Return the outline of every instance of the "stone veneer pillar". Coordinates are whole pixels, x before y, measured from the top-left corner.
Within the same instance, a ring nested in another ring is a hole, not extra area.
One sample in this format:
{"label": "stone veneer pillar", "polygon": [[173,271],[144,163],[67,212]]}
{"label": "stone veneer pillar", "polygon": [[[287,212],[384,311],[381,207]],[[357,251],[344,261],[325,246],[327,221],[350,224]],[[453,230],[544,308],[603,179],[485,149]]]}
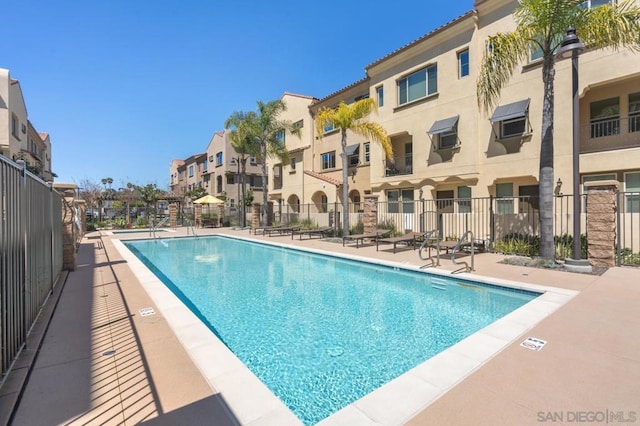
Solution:
{"label": "stone veneer pillar", "polygon": [[368,233],[375,232],[378,226],[378,216],[377,212],[378,206],[378,195],[364,195],[364,208],[363,217],[364,233]]}
{"label": "stone veneer pillar", "polygon": [[75,190],[67,190],[63,193],[62,206],[62,222],[63,267],[64,270],[73,271],[76,269],[77,263],[77,252],[76,241],[78,230],[75,224],[74,210],[75,194]]}
{"label": "stone veneer pillar", "polygon": [[224,222],[223,223],[224,215],[224,204],[218,204],[218,219],[219,227],[222,227]]}
{"label": "stone veneer pillar", "polygon": [[174,229],[177,227],[177,219],[178,207],[176,203],[173,203],[169,205],[169,209],[170,227]]}
{"label": "stone veneer pillar", "polygon": [[252,206],[251,227],[254,229],[260,226],[260,209],[261,205],[258,203],[253,203]]}
{"label": "stone veneer pillar", "polygon": [[586,232],[588,236],[588,257],[589,263],[593,266],[599,266],[614,267],[616,262],[616,255],[615,251],[616,243],[616,193],[618,186],[618,181],[612,180],[607,181],[597,181],[585,183],[587,193],[586,212],[587,226]]}
{"label": "stone veneer pillar", "polygon": [[202,226],[202,211],[203,207],[202,204],[194,204],[194,218],[195,224],[198,228]]}

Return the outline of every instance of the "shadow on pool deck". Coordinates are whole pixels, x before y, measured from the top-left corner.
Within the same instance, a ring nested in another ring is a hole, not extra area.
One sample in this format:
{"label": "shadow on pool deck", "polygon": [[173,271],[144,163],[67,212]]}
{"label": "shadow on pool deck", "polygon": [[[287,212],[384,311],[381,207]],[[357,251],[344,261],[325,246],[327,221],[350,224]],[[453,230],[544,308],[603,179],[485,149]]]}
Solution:
{"label": "shadow on pool deck", "polygon": [[[41,327],[46,333],[13,417],[14,425],[89,424],[148,424],[152,425],[197,424],[239,424],[221,395],[206,382],[158,310],[154,315],[141,316],[140,308],[156,308],[111,243],[111,238],[127,238],[122,235],[111,237],[93,234],[84,239],[79,251],[78,268],[69,274],[48,327]],[[620,420],[620,414],[640,419],[640,316],[640,269],[612,268],[601,276],[587,275],[501,264],[503,256],[483,254],[476,257],[476,274],[504,279],[566,288],[581,291],[570,302],[514,341],[505,349],[429,406],[416,413],[410,424],[464,425],[537,424],[549,413],[567,419],[572,413],[585,411],[614,413],[612,418]],[[226,233],[244,237],[417,265],[422,265],[415,250],[406,250],[396,253],[375,251],[375,245],[358,249],[320,240],[292,240],[288,237],[249,236],[248,231],[200,230],[199,234]],[[518,344],[528,336],[534,336],[549,342],[540,352],[528,350]],[[17,398],[21,389],[3,386],[0,390],[0,412],[6,408],[1,402]],[[457,268],[445,257],[439,270],[452,270]],[[15,371],[23,374],[29,367],[28,362],[17,362]],[[184,229],[174,233],[163,233],[162,238],[184,235]]]}

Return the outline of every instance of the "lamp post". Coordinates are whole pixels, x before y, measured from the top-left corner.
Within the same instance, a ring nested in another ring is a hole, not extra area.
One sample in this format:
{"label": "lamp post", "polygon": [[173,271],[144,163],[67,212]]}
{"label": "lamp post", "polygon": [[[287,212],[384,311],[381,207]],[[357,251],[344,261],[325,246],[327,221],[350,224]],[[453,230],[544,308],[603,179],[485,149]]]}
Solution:
{"label": "lamp post", "polygon": [[580,260],[581,256],[581,234],[580,230],[581,220],[581,204],[579,174],[579,157],[580,153],[579,138],[579,108],[578,85],[578,56],[585,46],[577,37],[575,28],[571,26],[567,30],[566,35],[557,54],[560,58],[571,58],[572,70],[572,92],[573,96],[572,109],[573,128],[572,132],[573,140],[573,206],[574,213],[573,224],[573,256],[574,260]]}

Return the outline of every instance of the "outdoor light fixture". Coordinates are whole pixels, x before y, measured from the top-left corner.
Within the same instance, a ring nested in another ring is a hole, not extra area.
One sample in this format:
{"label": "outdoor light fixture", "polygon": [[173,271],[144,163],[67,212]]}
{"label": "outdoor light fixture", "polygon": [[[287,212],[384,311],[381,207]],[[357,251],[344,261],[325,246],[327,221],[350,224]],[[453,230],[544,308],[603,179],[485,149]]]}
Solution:
{"label": "outdoor light fixture", "polygon": [[559,177],[556,183],[556,187],[559,191],[560,190],[563,182],[562,181]]}
{"label": "outdoor light fixture", "polygon": [[573,209],[574,213],[573,222],[573,260],[580,260],[581,256],[581,234],[580,230],[581,212],[579,176],[579,157],[580,153],[579,138],[579,109],[578,86],[578,55],[585,47],[578,37],[575,28],[569,26],[565,37],[556,55],[561,58],[571,58],[572,64],[572,89],[573,99],[572,106],[573,132]]}

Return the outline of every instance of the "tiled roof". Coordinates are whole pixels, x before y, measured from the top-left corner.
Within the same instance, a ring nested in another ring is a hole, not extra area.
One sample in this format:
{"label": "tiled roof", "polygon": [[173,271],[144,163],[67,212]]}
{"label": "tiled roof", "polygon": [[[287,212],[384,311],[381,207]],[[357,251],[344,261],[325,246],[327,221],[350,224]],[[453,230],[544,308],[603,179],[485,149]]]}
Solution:
{"label": "tiled roof", "polygon": [[320,99],[317,99],[313,101],[311,105],[313,105],[321,102],[327,99],[345,91],[370,79],[367,75],[365,77],[352,83],[347,86],[332,93]]}
{"label": "tiled roof", "polygon": [[318,98],[311,96],[307,95],[297,94],[291,92],[287,92],[285,91],[282,96],[283,97],[286,95],[303,98],[315,100]]}
{"label": "tiled roof", "polygon": [[414,46],[438,33],[457,22],[465,19],[475,14],[475,10],[470,10],[462,15],[450,21],[428,33],[427,33],[415,40],[401,47],[381,58],[366,66],[365,70],[377,65],[386,60]]}
{"label": "tiled roof", "polygon": [[342,185],[342,182],[341,182],[336,179],[330,177],[323,174],[319,173],[309,170],[305,170],[304,173],[308,175],[338,187]]}

